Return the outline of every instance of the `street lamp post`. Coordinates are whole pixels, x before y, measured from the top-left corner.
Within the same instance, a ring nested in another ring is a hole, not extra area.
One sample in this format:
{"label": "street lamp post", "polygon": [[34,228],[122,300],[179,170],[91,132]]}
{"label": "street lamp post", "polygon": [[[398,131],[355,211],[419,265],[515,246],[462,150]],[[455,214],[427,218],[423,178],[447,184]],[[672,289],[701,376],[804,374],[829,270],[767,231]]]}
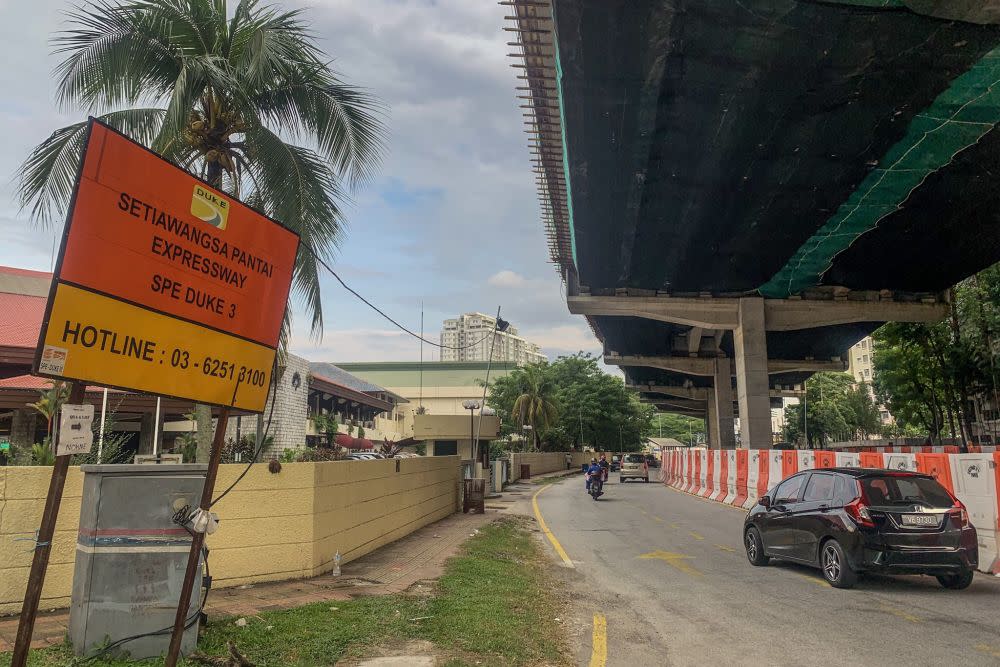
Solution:
{"label": "street lamp post", "polygon": [[[480,451],[480,456],[485,470],[490,468],[490,449],[489,445],[483,446],[478,436],[476,442],[478,448]],[[487,417],[496,416],[496,412],[493,408],[484,405],[480,411],[480,422],[484,416]],[[479,429],[481,432],[481,424]],[[487,440],[487,444],[491,441]]]}
{"label": "street lamp post", "polygon": [[478,460],[476,451],[472,451],[474,446],[475,438],[475,421],[474,417],[476,408],[477,410],[480,406],[480,402],[473,400],[467,400],[463,402],[463,408],[470,411],[470,457],[474,463]]}

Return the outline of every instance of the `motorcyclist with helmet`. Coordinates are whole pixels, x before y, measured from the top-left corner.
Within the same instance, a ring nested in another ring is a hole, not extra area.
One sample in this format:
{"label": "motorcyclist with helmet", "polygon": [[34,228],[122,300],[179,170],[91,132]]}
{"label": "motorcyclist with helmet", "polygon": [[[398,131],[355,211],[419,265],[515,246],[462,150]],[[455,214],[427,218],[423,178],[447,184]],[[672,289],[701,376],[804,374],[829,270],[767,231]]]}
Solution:
{"label": "motorcyclist with helmet", "polygon": [[592,458],[590,465],[586,472],[586,491],[590,492],[592,484],[597,484],[599,493],[603,489],[604,470],[599,464],[596,458]]}

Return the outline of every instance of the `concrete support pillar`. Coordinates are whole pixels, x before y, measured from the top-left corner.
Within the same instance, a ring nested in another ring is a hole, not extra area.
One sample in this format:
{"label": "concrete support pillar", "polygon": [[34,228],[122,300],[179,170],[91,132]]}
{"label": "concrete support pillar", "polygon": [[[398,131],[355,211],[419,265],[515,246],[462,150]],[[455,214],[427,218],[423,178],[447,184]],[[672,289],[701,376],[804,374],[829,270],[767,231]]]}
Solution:
{"label": "concrete support pillar", "polygon": [[712,426],[720,449],[735,449],[734,420],[730,360],[725,358],[715,359],[713,395],[709,401],[710,406],[714,405],[714,416],[715,420]]}
{"label": "concrete support pillar", "polygon": [[741,446],[748,449],[768,449],[772,443],[764,302],[764,298],[739,298],[738,311],[738,325],[734,332],[735,360],[740,423]]}
{"label": "concrete support pillar", "polygon": [[717,431],[718,431],[718,419],[715,399],[713,394],[707,402],[707,410],[705,422],[706,424],[706,435],[707,447],[711,449],[719,447]]}
{"label": "concrete support pillar", "polygon": [[719,449],[736,449],[736,437],[733,431],[733,387],[729,359],[715,359],[715,381],[711,396],[708,401],[709,407],[712,417],[712,431]]}

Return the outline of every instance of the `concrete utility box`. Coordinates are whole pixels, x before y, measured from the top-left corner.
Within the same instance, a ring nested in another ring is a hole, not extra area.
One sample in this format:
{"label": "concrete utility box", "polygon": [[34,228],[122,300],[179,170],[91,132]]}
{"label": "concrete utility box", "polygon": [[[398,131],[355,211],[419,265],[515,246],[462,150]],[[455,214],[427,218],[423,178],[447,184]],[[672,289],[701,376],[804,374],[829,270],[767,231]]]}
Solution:
{"label": "concrete utility box", "polygon": [[[190,549],[191,537],[185,529],[172,521],[173,514],[185,505],[198,506],[204,482],[206,465],[87,465],[80,467],[85,476],[73,584],[69,634],[77,655],[91,655],[110,643],[130,636],[172,628]],[[119,647],[113,654],[127,653],[135,659],[159,656],[167,651],[171,631],[132,640]],[[185,634],[181,650],[184,655],[196,648],[198,625],[196,621]],[[188,616],[195,614],[202,602],[201,575],[198,571]]]}

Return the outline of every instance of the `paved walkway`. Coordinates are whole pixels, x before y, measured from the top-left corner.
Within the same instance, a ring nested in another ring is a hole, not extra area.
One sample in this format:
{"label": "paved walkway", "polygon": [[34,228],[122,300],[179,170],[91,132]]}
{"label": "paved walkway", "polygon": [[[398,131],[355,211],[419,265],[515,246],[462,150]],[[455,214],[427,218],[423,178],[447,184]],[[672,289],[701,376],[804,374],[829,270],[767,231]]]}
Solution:
{"label": "paved walkway", "polygon": [[[400,593],[417,586],[428,585],[442,574],[446,560],[457,552],[459,546],[479,528],[499,517],[496,510],[488,509],[486,514],[454,514],[345,565],[340,577],[324,576],[307,579],[259,584],[212,590],[205,610],[210,617],[251,616],[263,611],[282,609],[333,600],[346,600],[360,596]],[[35,624],[32,647],[39,648],[63,642],[68,632],[69,612],[65,609],[39,615]],[[17,630],[18,616],[0,618],[0,652],[11,651]]]}

